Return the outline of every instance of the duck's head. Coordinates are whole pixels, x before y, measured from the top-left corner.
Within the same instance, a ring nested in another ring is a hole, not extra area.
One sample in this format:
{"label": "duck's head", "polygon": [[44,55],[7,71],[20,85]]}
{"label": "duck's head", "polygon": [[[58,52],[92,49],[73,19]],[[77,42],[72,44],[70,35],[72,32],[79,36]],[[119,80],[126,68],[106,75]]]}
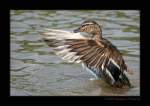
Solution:
{"label": "duck's head", "polygon": [[92,20],[87,20],[83,22],[80,27],[74,30],[75,33],[80,32],[85,32],[90,34],[92,38],[97,35],[98,36],[101,38],[102,36],[102,32],[101,28],[99,24]]}

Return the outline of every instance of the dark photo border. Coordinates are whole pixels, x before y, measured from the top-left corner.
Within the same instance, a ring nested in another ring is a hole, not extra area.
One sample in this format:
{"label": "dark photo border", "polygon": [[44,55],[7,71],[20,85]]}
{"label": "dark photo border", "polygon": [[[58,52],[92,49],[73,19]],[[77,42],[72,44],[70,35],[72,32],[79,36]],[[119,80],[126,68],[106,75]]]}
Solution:
{"label": "dark photo border", "polygon": [[[120,1],[120,3],[104,1],[102,2],[97,0],[97,2],[93,1],[85,1],[81,2],[81,1],[76,2],[71,0],[69,1],[57,1],[59,0],[51,1],[47,1],[49,0],[43,1],[35,0],[31,2],[29,2],[26,0],[16,1],[18,0],[14,0],[10,2],[9,2],[7,6],[2,10],[1,15],[2,20],[4,20],[1,27],[2,36],[1,41],[2,39],[2,51],[5,51],[1,53],[2,58],[1,61],[3,65],[2,70],[4,73],[1,74],[1,78],[3,88],[2,93],[4,95],[3,99],[4,99],[8,102],[14,103],[17,102],[21,103],[25,102],[36,103],[44,103],[42,102],[51,103],[98,103],[100,104],[104,102],[112,102],[110,103],[116,102],[118,103],[123,101],[127,103],[130,102],[136,102],[136,103],[141,101],[144,99],[143,88],[144,80],[143,76],[145,76],[142,68],[141,65],[142,62],[140,62],[140,81],[141,79],[140,84],[141,85],[140,90],[140,96],[53,96],[10,96],[10,10],[37,10],[51,10],[55,9],[60,10],[77,10],[81,9],[104,10],[139,10],[140,12],[140,29],[142,27],[141,22],[143,14],[143,11],[140,5],[137,5],[141,3],[138,3],[133,5],[132,3]],[[141,56],[141,50],[143,50],[142,46],[143,44],[141,36],[142,31],[140,30],[140,61],[142,61]],[[6,88],[3,87],[5,86]]]}

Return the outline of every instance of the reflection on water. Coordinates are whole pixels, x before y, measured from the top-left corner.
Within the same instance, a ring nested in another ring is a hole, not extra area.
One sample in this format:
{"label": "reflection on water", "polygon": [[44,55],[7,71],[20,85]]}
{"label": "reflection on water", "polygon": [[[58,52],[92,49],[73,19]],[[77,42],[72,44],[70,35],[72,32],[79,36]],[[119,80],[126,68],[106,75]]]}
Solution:
{"label": "reflection on water", "polygon": [[[64,10],[66,11],[45,10],[41,11],[37,10],[11,10],[11,36],[10,34],[11,42],[11,70],[10,75],[11,95],[21,95],[28,96],[32,95],[37,96],[45,96],[68,95],[88,95],[95,96],[93,95],[102,96],[119,96],[117,95],[126,96],[135,96],[140,95],[139,90],[140,92],[140,80],[139,73],[140,75],[139,64],[140,59],[139,46],[140,42],[139,17],[139,11],[119,11],[114,10],[108,11],[90,10],[86,11],[76,11],[74,10],[70,11]],[[94,80],[92,81],[88,79],[93,78],[93,76],[82,68],[80,64],[74,64],[68,63],[64,61],[58,57],[53,53],[52,48],[48,47],[42,40],[42,36],[38,33],[46,28],[52,28],[68,30],[73,30],[79,26],[82,22],[88,18],[92,19],[98,22],[102,26],[103,32],[103,36],[111,41],[115,45],[116,45],[123,55],[128,66],[134,70],[134,75],[130,76],[129,77],[135,88],[129,89],[122,89],[110,87],[107,84],[100,80]]]}

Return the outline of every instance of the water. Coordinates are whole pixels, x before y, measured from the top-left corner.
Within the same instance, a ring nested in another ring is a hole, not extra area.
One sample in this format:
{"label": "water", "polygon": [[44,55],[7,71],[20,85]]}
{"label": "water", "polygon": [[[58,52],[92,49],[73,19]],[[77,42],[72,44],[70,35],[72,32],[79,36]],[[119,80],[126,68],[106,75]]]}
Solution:
{"label": "water", "polygon": [[[71,11],[63,10],[65,11],[45,10],[11,10],[10,14],[11,24],[10,28],[11,32],[10,39],[11,37],[11,55],[10,88],[10,95],[17,96],[21,95],[22,96],[63,96],[67,95],[76,96],[113,96],[136,96],[140,95],[140,66],[139,68],[140,60],[140,25],[139,21],[140,16],[139,11],[123,11],[115,10],[107,11],[93,10]],[[109,87],[109,86],[100,80],[95,80],[91,81],[90,78],[94,77],[84,69],[82,68],[81,64],[74,64],[68,63],[64,61],[58,57],[53,53],[52,48],[48,47],[42,40],[42,37],[39,32],[47,28],[61,29],[70,31],[75,29],[85,20],[90,18],[102,25],[103,35],[106,39],[108,39],[115,45],[116,45],[123,55],[126,63],[130,68],[134,70],[134,75],[130,76],[129,77],[135,88],[129,89],[122,89]]]}

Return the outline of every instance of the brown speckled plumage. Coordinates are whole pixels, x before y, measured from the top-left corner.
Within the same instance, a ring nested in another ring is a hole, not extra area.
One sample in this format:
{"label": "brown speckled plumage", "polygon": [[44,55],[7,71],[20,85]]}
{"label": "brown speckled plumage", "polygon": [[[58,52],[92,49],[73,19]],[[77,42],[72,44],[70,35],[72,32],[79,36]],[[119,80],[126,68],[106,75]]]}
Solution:
{"label": "brown speckled plumage", "polygon": [[[62,57],[67,60],[71,60],[71,62],[81,62],[89,69],[94,73],[97,78],[101,78],[105,79],[107,83],[114,86],[121,87],[125,85],[131,87],[131,84],[127,76],[128,69],[121,54],[117,48],[109,41],[108,40],[103,38],[102,35],[102,31],[100,25],[99,25],[94,21],[90,20],[86,20],[88,21],[83,22],[79,28],[75,30],[74,29],[74,33],[67,33],[55,30],[50,30],[50,33],[44,35],[46,35],[51,36],[48,38],[47,36],[45,37],[44,38],[47,43],[49,43],[48,45],[51,46],[53,44],[48,42],[53,42],[55,49],[57,52],[56,54],[61,56]],[[78,35],[73,36],[74,34],[82,33],[80,32],[84,32],[89,34],[90,38],[86,38],[81,35],[82,36],[78,38],[74,38]],[[63,35],[58,36],[59,38],[56,37],[61,33]],[[54,42],[54,39],[51,38],[56,38]]]}

